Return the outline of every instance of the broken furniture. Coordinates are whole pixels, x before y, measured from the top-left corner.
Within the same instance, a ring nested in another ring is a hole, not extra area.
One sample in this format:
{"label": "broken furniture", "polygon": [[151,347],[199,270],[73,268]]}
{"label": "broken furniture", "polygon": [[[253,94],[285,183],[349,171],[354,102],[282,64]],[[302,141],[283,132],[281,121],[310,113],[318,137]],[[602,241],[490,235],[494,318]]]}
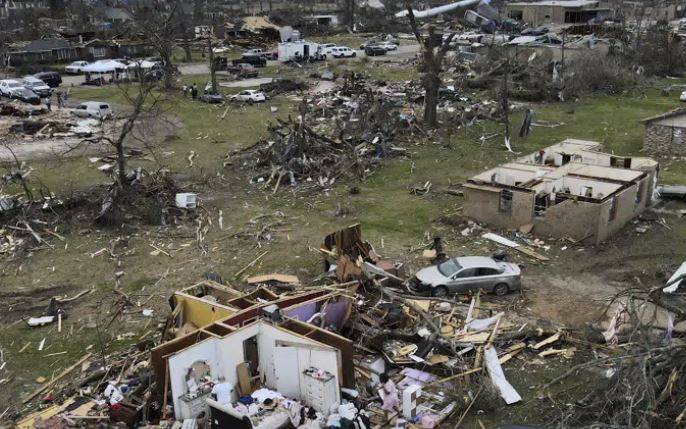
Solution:
{"label": "broken furniture", "polygon": [[[324,343],[302,336],[262,319],[239,328],[221,337],[211,337],[189,346],[168,357],[168,376],[175,410],[183,410],[184,395],[188,393],[186,376],[191,365],[201,359],[209,366],[209,377],[214,380],[223,377],[228,383],[240,387],[242,395],[247,393],[246,380],[239,380],[241,372],[235,369],[241,366],[243,377],[247,376],[245,361],[249,362],[259,375],[260,385],[274,389],[284,396],[300,400],[310,398],[319,405],[341,400],[339,389],[343,366],[340,353],[337,349]],[[306,371],[313,367],[325,371],[332,376],[333,394],[320,397],[313,396],[312,389],[306,391],[306,386],[313,386],[312,381],[306,381]],[[328,412],[328,409],[317,409],[321,412]],[[251,380],[249,390],[254,386]]]}

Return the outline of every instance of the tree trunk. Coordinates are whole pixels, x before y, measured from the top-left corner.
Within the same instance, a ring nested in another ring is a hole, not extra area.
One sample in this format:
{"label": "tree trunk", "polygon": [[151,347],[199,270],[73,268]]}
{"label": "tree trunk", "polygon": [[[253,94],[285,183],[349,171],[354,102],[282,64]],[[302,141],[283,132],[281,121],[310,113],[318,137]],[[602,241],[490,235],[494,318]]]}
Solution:
{"label": "tree trunk", "polygon": [[429,70],[425,78],[425,87],[424,120],[425,125],[432,128],[437,126],[437,108],[440,84],[441,80],[439,74],[434,70]]}
{"label": "tree trunk", "polygon": [[212,87],[211,89],[213,94],[217,94],[217,84],[214,57],[211,41],[211,35],[208,35],[208,42],[209,62],[209,66],[211,78],[211,83]]}
{"label": "tree trunk", "polygon": [[118,138],[116,145],[117,157],[118,179],[120,185],[123,189],[127,186],[126,175],[126,164],[124,150],[124,145],[123,138]]}
{"label": "tree trunk", "polygon": [[192,54],[190,44],[190,40],[186,38],[184,46],[185,56],[185,61],[188,62],[192,62]]}
{"label": "tree trunk", "polygon": [[164,89],[166,90],[170,89],[174,87],[174,83],[173,79],[174,71],[173,65],[171,59],[171,42],[166,42],[159,50],[160,56],[164,64]]}

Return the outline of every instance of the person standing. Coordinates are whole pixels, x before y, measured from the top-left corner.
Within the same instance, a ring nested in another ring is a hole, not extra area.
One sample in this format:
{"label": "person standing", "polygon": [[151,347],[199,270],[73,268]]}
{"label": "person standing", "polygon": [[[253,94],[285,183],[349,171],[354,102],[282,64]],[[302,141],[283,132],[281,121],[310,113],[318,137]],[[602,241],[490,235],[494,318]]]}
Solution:
{"label": "person standing", "polygon": [[46,98],[45,96],[44,102],[49,112],[50,110],[51,112],[51,97],[49,94]]}
{"label": "person standing", "polygon": [[56,92],[57,104],[58,108],[60,109],[64,107],[63,99],[61,91],[57,91],[59,92]]}

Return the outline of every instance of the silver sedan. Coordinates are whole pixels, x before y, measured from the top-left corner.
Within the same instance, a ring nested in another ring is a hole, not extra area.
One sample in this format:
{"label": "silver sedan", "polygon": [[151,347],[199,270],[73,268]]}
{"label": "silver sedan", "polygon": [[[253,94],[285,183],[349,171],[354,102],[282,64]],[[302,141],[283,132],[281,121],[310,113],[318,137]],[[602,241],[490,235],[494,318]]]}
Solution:
{"label": "silver sedan", "polygon": [[466,257],[451,258],[440,264],[425,268],[417,272],[410,286],[416,292],[429,291],[433,296],[443,297],[449,294],[481,290],[501,296],[521,288],[521,271],[519,266],[512,263],[497,261],[490,257],[470,256]]}

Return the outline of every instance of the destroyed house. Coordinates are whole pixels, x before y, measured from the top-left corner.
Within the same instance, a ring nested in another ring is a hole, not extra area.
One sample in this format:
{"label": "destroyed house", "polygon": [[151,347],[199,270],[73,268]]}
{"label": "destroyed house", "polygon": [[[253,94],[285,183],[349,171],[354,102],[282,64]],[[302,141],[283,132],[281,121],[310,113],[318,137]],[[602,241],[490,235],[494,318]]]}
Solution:
{"label": "destroyed house", "polygon": [[650,206],[657,179],[658,163],[647,157],[622,157],[598,151],[600,143],[573,139],[568,139],[560,143],[484,172],[468,180],[464,187],[465,202],[464,215],[498,228],[511,229],[532,226],[534,234],[563,238],[570,238],[576,241],[587,240],[600,243],[622,228],[626,223]]}
{"label": "destroyed house", "polygon": [[178,326],[186,330],[194,330],[218,320],[229,316],[262,302],[268,302],[277,300],[279,296],[264,288],[259,288],[249,294],[245,294],[215,282],[207,280],[189,287],[175,292],[170,301]]}
{"label": "destroyed house", "polygon": [[682,156],[686,155],[686,109],[681,108],[673,110],[663,114],[644,119],[642,122],[645,127],[645,132],[643,144],[643,149],[651,153],[662,156]]}
{"label": "destroyed house", "polygon": [[[353,342],[333,331],[344,325],[350,314],[352,302],[346,291],[336,292],[317,290],[267,301],[259,298],[258,303],[192,331],[178,331],[176,338],[161,344],[151,350],[151,363],[158,380],[166,380],[158,385],[159,394],[170,389],[174,392],[175,412],[187,415],[187,407],[193,408],[194,400],[176,400],[188,392],[179,387],[179,365],[186,373],[194,361],[189,363],[187,350],[191,350],[190,356],[195,357],[199,356],[214,359],[218,351],[226,347],[232,352],[231,366],[224,359],[222,376],[227,380],[235,381],[239,371],[249,379],[252,387],[267,385],[272,388],[278,387],[273,384],[273,364],[257,356],[265,357],[274,351],[263,349],[257,337],[257,345],[242,340],[236,344],[236,338],[244,336],[247,331],[241,330],[247,326],[259,326],[260,333],[271,332],[267,337],[296,336],[298,340],[280,340],[306,344],[312,347],[333,351],[341,358],[336,360],[336,383],[354,389]],[[173,323],[178,326],[179,313],[172,312]],[[245,363],[249,363],[249,375],[245,374]],[[307,364],[315,366],[313,362],[302,360]],[[199,349],[195,347],[199,344],[205,344]],[[235,336],[231,335],[237,332],[243,332]],[[186,318],[194,318],[188,314]],[[216,359],[223,359],[221,355]]]}
{"label": "destroyed house", "polygon": [[588,0],[547,0],[536,2],[511,2],[506,5],[506,12],[508,17],[535,26],[550,24],[567,24],[586,23],[593,20],[603,19],[611,15],[609,8],[598,1]]}
{"label": "destroyed house", "polygon": [[[239,397],[250,395],[258,389],[267,389],[277,392],[285,397],[303,401],[321,412],[328,412],[331,405],[340,403],[340,382],[343,370],[341,352],[337,348],[282,327],[275,323],[262,319],[237,328],[223,336],[206,338],[169,356],[169,387],[172,394],[176,420],[196,418],[203,411],[209,411],[215,420],[220,418],[225,421],[224,427],[235,427],[243,419],[232,409],[228,409],[211,400],[211,389],[205,389],[201,386],[204,380],[216,381],[221,377],[234,388],[231,399],[236,401]],[[312,368],[330,375],[324,383],[316,383],[307,373]],[[232,422],[232,416],[238,420]]]}

